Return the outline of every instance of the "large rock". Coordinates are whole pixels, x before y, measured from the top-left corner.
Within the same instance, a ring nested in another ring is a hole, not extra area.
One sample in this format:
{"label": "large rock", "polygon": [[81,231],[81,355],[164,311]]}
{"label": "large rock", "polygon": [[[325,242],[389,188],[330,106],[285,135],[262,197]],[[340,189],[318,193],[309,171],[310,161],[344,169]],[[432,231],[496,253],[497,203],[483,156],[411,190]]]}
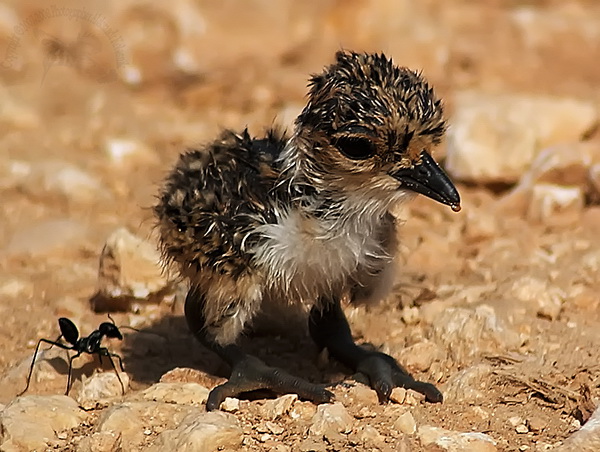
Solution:
{"label": "large rock", "polygon": [[[35,361],[30,380],[28,391],[33,392],[39,391],[40,389],[57,392],[64,392],[67,384],[68,360],[66,351],[58,347],[52,347],[44,350],[44,343],[35,357]],[[3,374],[0,379],[0,384],[5,388],[14,387],[16,394],[25,388],[30,369],[34,356],[32,354]],[[85,354],[73,361],[73,371],[76,375],[78,370],[89,359],[89,355]]]}
{"label": "large rock", "polygon": [[54,448],[48,446],[58,440],[57,433],[76,427],[88,417],[85,412],[79,408],[77,404],[72,398],[60,395],[44,396],[31,395],[17,398],[7,406],[0,415],[1,450],[6,451],[12,450],[19,451],[48,450]]}
{"label": "large rock", "polygon": [[98,277],[98,292],[93,301],[95,310],[127,310],[133,300],[159,300],[171,292],[172,287],[169,281],[163,273],[160,262],[160,255],[156,248],[153,244],[134,235],[124,228],[120,228],[111,234],[104,245],[100,258]]}
{"label": "large rock", "polygon": [[123,372],[116,373],[107,371],[93,374],[90,378],[84,378],[82,382],[81,388],[76,398],[81,407],[87,410],[95,408],[125,394],[129,388],[130,379],[127,373]]}
{"label": "large rock", "polygon": [[145,400],[160,401],[166,403],[170,403],[190,405],[200,405],[205,403],[208,397],[209,389],[197,383],[190,382],[188,383],[173,383],[159,382],[146,389],[142,394]]}
{"label": "large rock", "polygon": [[495,95],[472,91],[458,93],[455,102],[455,112],[448,135],[448,146],[446,167],[450,174],[456,179],[481,183],[513,183],[519,180],[535,158],[539,151],[549,146],[564,142],[578,141],[588,133],[598,122],[598,112],[592,102],[568,98],[516,95]]}
{"label": "large rock", "polygon": [[536,310],[536,315],[553,320],[557,319],[561,311],[563,303],[566,298],[566,294],[557,287],[553,286],[547,281],[528,275],[526,275],[514,281],[511,290],[515,298],[523,302],[527,306]]}
{"label": "large rock", "polygon": [[[148,432],[161,431],[168,429],[174,429],[178,426],[189,416],[197,419],[204,413],[203,409],[191,406],[157,402],[126,402],[103,410],[96,424],[96,432],[107,432],[120,436],[123,444],[127,444],[130,450],[142,445]],[[172,450],[178,450],[175,446]]]}
{"label": "large rock", "polygon": [[221,412],[210,412],[199,415],[193,414],[186,417],[175,429],[162,432],[159,436],[154,447],[148,449],[153,452],[169,452],[173,451],[184,452],[210,452],[227,448],[237,451],[243,440],[243,433],[234,415]]}
{"label": "large rock", "polygon": [[475,309],[465,308],[449,308],[436,317],[433,324],[433,332],[436,343],[444,345],[453,359],[458,362],[464,363],[471,358],[487,353],[498,353],[517,348],[521,343],[521,339],[518,333],[513,330],[500,319],[493,308],[488,305],[479,305]]}

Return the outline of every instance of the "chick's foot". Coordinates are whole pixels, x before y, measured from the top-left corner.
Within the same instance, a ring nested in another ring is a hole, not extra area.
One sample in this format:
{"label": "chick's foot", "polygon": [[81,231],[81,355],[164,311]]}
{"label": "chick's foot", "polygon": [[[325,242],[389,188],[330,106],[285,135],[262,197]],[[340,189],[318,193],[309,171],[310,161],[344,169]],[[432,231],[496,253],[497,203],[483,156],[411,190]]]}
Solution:
{"label": "chick's foot", "polygon": [[246,355],[233,365],[231,376],[227,382],[216,387],[210,392],[206,406],[208,411],[217,409],[226,397],[234,397],[246,392],[262,389],[267,389],[279,394],[293,393],[304,399],[319,403],[330,402],[335,396],[321,385],[314,384],[286,372],[278,368],[269,366],[254,356]]}
{"label": "chick's foot", "polygon": [[397,362],[394,358],[384,353],[378,352],[366,352],[357,363],[356,370],[368,377],[372,388],[376,391],[381,402],[385,402],[389,401],[391,392],[394,387],[402,387],[406,389],[411,389],[424,395],[427,401],[433,403],[438,403],[443,401],[443,395],[433,384],[416,380],[401,366]]}

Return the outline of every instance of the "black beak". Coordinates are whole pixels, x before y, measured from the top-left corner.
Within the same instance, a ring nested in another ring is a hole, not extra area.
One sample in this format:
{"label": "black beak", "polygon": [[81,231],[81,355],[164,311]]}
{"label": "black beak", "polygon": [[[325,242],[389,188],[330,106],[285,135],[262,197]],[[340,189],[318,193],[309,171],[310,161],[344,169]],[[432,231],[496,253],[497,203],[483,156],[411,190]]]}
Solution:
{"label": "black beak", "polygon": [[454,185],[446,174],[426,151],[421,152],[421,159],[419,163],[409,168],[402,169],[393,174],[396,179],[401,182],[402,186],[428,197],[443,204],[451,206],[454,211],[460,211],[460,197]]}

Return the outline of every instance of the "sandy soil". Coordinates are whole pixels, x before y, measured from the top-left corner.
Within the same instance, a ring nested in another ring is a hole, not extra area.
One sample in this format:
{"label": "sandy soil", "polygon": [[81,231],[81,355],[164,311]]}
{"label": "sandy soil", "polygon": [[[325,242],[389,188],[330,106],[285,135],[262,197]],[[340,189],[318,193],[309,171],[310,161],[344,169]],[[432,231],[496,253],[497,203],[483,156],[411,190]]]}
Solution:
{"label": "sandy soil", "polygon": [[[87,333],[107,318],[105,313],[95,313],[89,305],[96,286],[98,257],[107,235],[122,225],[144,237],[151,237],[151,205],[161,179],[182,148],[209,140],[221,127],[248,128],[255,134],[274,122],[289,124],[302,105],[307,75],[329,63],[337,47],[387,51],[400,63],[423,70],[452,111],[452,93],[465,87],[494,92],[542,93],[592,99],[600,106],[600,40],[588,38],[600,28],[600,7],[593,1],[487,1],[321,2],[282,2],[272,7],[255,0],[250,7],[232,0],[218,8],[197,2],[205,21],[202,37],[172,31],[184,26],[184,19],[161,13],[159,6],[133,8],[134,2],[90,2],[129,46],[126,65],[112,58],[117,52],[105,34],[95,62],[81,63],[74,43],[70,48],[73,59],[50,59],[33,27],[18,37],[17,56],[2,67],[0,93],[0,194],[0,286],[1,290],[0,373],[29,357],[38,338],[58,336],[57,317],[70,317]],[[419,377],[443,385],[462,370],[481,363],[491,367],[476,398],[460,397],[440,405],[419,404],[410,410],[419,425],[429,424],[464,432],[485,432],[498,442],[498,450],[544,450],[563,441],[587,419],[600,392],[600,317],[599,313],[600,207],[589,203],[575,220],[558,218],[550,224],[535,224],[497,207],[508,188],[458,184],[465,204],[459,215],[422,198],[402,211],[404,258],[395,296],[374,307],[347,307],[356,337],[402,358],[402,350],[428,339],[441,350],[429,367],[409,366]],[[163,338],[157,341],[129,331],[123,345],[111,344],[113,350],[121,351],[135,391],[145,388],[174,367],[191,367],[222,375],[227,371],[192,341],[177,305],[138,305],[136,312],[113,314],[118,325],[136,325]],[[348,370],[334,364],[317,366],[316,351],[300,330],[292,335],[261,335],[247,340],[248,347],[269,361],[315,380],[330,381],[348,377]],[[441,326],[428,323],[428,312],[489,305],[519,340],[493,345],[458,339],[451,348]],[[49,187],[43,172],[50,161],[77,165],[99,185],[89,192]],[[535,302],[518,301],[511,290],[526,278],[541,280],[546,292],[559,291],[562,307],[555,317],[540,315]],[[393,422],[398,412],[374,404],[358,424],[375,426],[393,451]],[[111,162],[105,151],[107,138],[129,137],[149,152],[121,163]],[[65,42],[77,42],[82,20],[48,19],[43,32]],[[273,444],[260,442],[255,409],[237,415],[249,431],[245,450],[272,450]],[[184,72],[172,62],[176,46],[191,49],[197,69]],[[538,8],[546,14],[540,22],[517,26],[512,16],[527,7]],[[41,8],[37,3],[12,1],[6,4],[22,20]],[[283,444],[298,445],[305,431],[290,420]],[[0,50],[9,46],[14,33],[8,13],[3,15]],[[345,439],[322,450],[380,450]],[[73,232],[65,238],[54,232],[54,219],[73,222]],[[0,387],[0,402],[8,403],[21,388]],[[61,392],[64,381],[34,387],[34,392]],[[112,64],[119,77],[102,79],[102,69]],[[173,12],[193,4],[177,0]],[[526,431],[518,432],[514,423],[527,425]],[[418,447],[415,439],[406,439],[406,444]],[[141,30],[138,16],[146,18]]]}

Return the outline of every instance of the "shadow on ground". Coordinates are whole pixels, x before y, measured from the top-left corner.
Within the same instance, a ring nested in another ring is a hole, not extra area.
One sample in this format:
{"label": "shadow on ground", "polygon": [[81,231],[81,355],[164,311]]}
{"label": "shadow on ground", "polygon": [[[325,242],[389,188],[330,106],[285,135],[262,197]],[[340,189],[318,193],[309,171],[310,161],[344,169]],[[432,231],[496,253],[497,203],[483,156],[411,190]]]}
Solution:
{"label": "shadow on ground", "polygon": [[[148,327],[135,331],[127,332],[122,354],[126,370],[132,379],[132,385],[150,385],[159,381],[164,374],[175,368],[189,368],[198,370],[212,376],[227,378],[230,373],[229,367],[219,357],[202,346],[192,335],[183,316],[170,315],[162,318]],[[301,319],[286,328],[285,334],[280,334],[277,329],[270,331],[251,332],[242,337],[239,343],[245,351],[258,357],[270,365],[278,367],[314,383],[331,383],[342,379],[350,372],[337,362],[330,361],[322,366],[318,364],[318,350],[308,335]],[[255,394],[249,394],[249,398],[254,398]]]}

